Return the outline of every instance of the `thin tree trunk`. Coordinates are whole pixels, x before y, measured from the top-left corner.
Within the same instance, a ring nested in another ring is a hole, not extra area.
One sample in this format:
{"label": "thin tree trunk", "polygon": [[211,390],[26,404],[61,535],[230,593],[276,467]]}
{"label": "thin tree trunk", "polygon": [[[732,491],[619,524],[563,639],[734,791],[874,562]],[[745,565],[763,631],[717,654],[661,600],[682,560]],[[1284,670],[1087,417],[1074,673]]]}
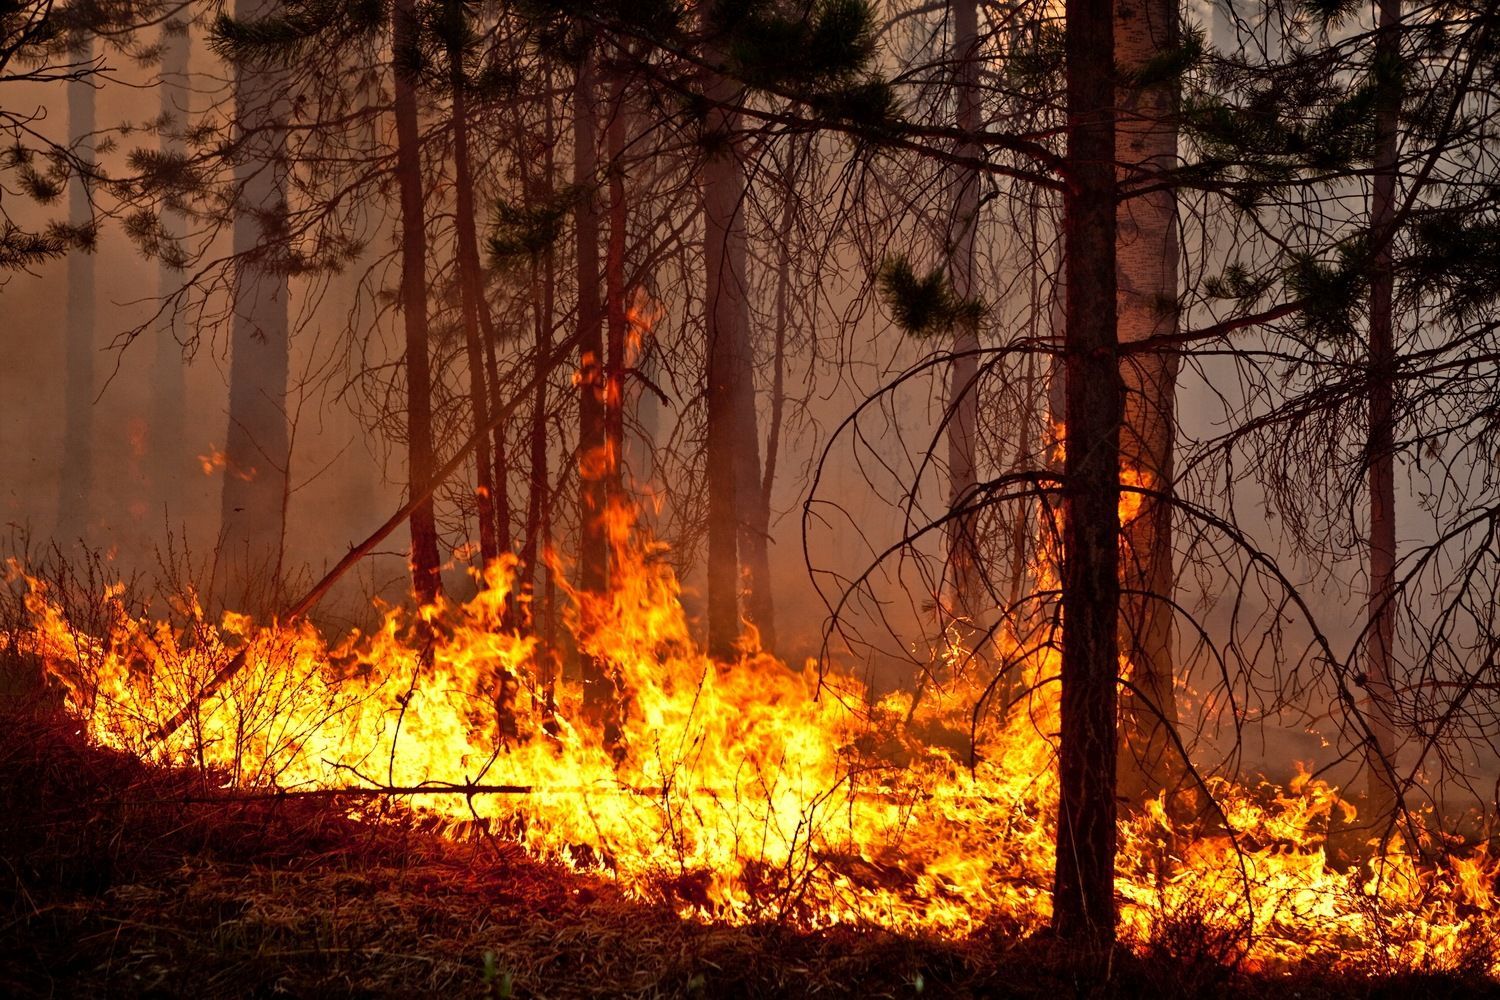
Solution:
{"label": "thin tree trunk", "polygon": [[601,372],[604,350],[598,249],[600,228],[596,192],[598,177],[598,131],[595,83],[595,54],[591,45],[580,59],[574,89],[574,132],[575,160],[573,181],[580,193],[575,213],[580,354],[580,584],[587,593],[602,593],[605,585],[607,551],[603,525],[603,482],[595,472],[605,441]]}
{"label": "thin tree trunk", "polygon": [[[183,513],[181,502],[183,480],[192,472],[185,438],[186,383],[179,331],[181,322],[177,306],[171,306],[155,338],[148,433],[149,468],[156,478],[152,498],[152,517]],[[162,153],[180,158],[187,152],[182,134],[190,108],[189,69],[189,37],[186,25],[169,24],[163,28],[160,79],[162,117],[171,121],[162,138]],[[163,300],[178,293],[183,285],[182,271],[163,260],[158,266],[158,294]],[[162,227],[173,236],[181,236],[181,226],[170,213],[162,213]]]}
{"label": "thin tree trunk", "polygon": [[1062,565],[1063,637],[1059,747],[1060,790],[1053,926],[1060,938],[1087,948],[1104,948],[1114,940],[1115,926],[1113,881],[1116,840],[1116,685],[1118,637],[1118,441],[1121,410],[1116,321],[1113,47],[1111,0],[1066,0],[1068,187],[1065,197],[1064,250],[1067,261],[1065,364],[1066,368],[1066,451],[1064,473],[1065,526]]}
{"label": "thin tree trunk", "polygon": [[[418,30],[414,0],[396,0],[394,7],[394,112],[397,135],[397,170],[401,201],[402,249],[402,308],[404,317],[408,406],[407,422],[410,488],[415,495],[425,489],[432,476],[431,391],[425,263],[426,241],[415,81],[410,74]],[[411,564],[414,592],[424,603],[434,600],[441,591],[440,564],[433,507],[430,499],[416,508],[410,518],[412,544]]]}
{"label": "thin tree trunk", "polygon": [[[520,584],[527,592],[534,592],[539,549],[547,516],[547,507],[550,502],[547,426],[548,393],[546,379],[539,379],[535,388],[529,439],[529,483],[526,533],[520,557]],[[543,263],[541,281],[542,292],[535,322],[536,355],[539,366],[552,350],[552,318],[555,280],[552,253],[549,247]]]}
{"label": "thin tree trunk", "polygon": [[[545,546],[544,531],[549,523],[547,513],[550,500],[547,425],[548,389],[545,377],[539,377],[535,389],[529,439],[529,481],[526,525],[521,560],[519,585],[525,592],[534,594],[539,548]],[[556,289],[556,262],[554,248],[549,243],[542,252],[540,263],[532,262],[532,288],[540,287],[540,294],[534,294],[534,333],[538,366],[551,353]],[[543,97],[543,161],[539,189],[541,203],[550,205],[554,197],[554,124],[549,69]],[[537,612],[533,605],[532,614],[534,632]]]}
{"label": "thin tree trunk", "polygon": [[[244,141],[234,172],[243,206],[234,223],[233,247],[237,260],[229,385],[229,405],[221,515],[221,545],[231,580],[237,577],[230,597],[253,611],[270,611],[278,604],[283,550],[290,456],[290,439],[286,403],[289,363],[288,279],[275,262],[285,249],[275,244],[279,215],[285,203],[285,123],[289,110],[284,87],[285,73],[268,67],[239,65],[235,71],[237,113]],[[235,17],[248,20],[270,15],[276,6],[267,0],[236,0]]]}
{"label": "thin tree trunk", "polygon": [[[449,48],[452,121],[454,149],[456,230],[461,308],[469,376],[471,405],[475,428],[489,424],[484,348],[481,342],[479,314],[483,306],[483,281],[476,230],[473,182],[468,142],[467,87],[457,26],[462,23],[463,12],[457,0],[449,0],[456,9],[449,14],[456,21],[452,27]],[[487,567],[499,554],[496,533],[494,485],[490,455],[483,449],[476,449],[474,456],[476,471],[475,497],[482,565]]]}
{"label": "thin tree trunk", "polygon": [[[458,24],[462,24],[463,10],[458,0],[449,0],[451,17],[449,51],[449,81],[453,91],[453,195],[458,233],[460,311],[463,316],[463,341],[469,373],[469,404],[474,412],[474,427],[489,427],[489,394],[484,383],[484,348],[478,328],[478,314],[484,306],[484,275],[478,260],[478,236],[474,230],[474,179],[469,161],[468,138],[468,81],[463,74],[463,49],[459,42]],[[499,554],[499,545],[495,540],[495,479],[489,453],[483,448],[474,448],[474,504],[478,525],[478,548],[481,564],[488,566]]]}
{"label": "thin tree trunk", "polygon": [[[580,587],[586,594],[603,595],[606,587],[605,482],[599,466],[606,447],[602,382],[603,340],[599,258],[600,225],[597,204],[598,162],[598,112],[594,79],[596,54],[591,43],[580,59],[574,88],[574,182],[581,194],[575,211],[580,365]],[[580,657],[585,711],[595,722],[604,726],[606,742],[613,743],[617,738],[614,683],[603,663],[588,655]]]}
{"label": "thin tree trunk", "polygon": [[[1176,788],[1181,771],[1172,736],[1178,717],[1173,680],[1174,611],[1170,603],[1175,586],[1171,503],[1127,493],[1127,510],[1136,507],[1124,526],[1121,640],[1128,657],[1130,685],[1121,696],[1122,750],[1119,760],[1122,795],[1136,807],[1164,789]],[[1117,212],[1118,331],[1121,343],[1176,333],[1178,326],[1178,241],[1175,194],[1169,189],[1123,201]],[[1176,353],[1134,353],[1122,367],[1125,415],[1121,438],[1122,470],[1144,488],[1170,495],[1174,484]],[[1116,93],[1122,111],[1116,133],[1116,155],[1123,180],[1137,180],[1172,169],[1177,161],[1178,82],[1174,79],[1141,86],[1122,83]],[[1179,46],[1178,0],[1140,0],[1116,5],[1114,24],[1116,61],[1125,80]]]}
{"label": "thin tree trunk", "polygon": [[1371,229],[1378,248],[1373,262],[1370,292],[1370,373],[1368,447],[1370,507],[1368,619],[1365,641],[1367,685],[1372,738],[1367,755],[1367,790],[1374,822],[1383,833],[1394,820],[1401,795],[1394,781],[1395,728],[1393,724],[1392,657],[1395,630],[1396,554],[1394,459],[1395,422],[1394,395],[1395,344],[1393,314],[1394,275],[1389,231],[1395,220],[1399,115],[1401,98],[1399,78],[1394,76],[1400,55],[1400,0],[1380,0],[1375,58],[1378,92]]}
{"label": "thin tree trunk", "polygon": [[[739,380],[745,377],[748,365],[741,355],[745,338],[738,329],[743,317],[745,242],[743,207],[744,174],[731,139],[738,126],[738,114],[724,109],[722,100],[708,113],[706,127],[711,140],[702,172],[705,231],[707,354],[706,387],[707,417],[706,461],[709,502],[707,587],[708,653],[724,662],[734,660],[740,631],[739,519],[737,450],[744,442],[738,423]],[[715,97],[732,97],[732,84],[717,76],[712,85]]]}
{"label": "thin tree trunk", "polygon": [[[957,323],[953,333],[954,360],[949,364],[947,396],[948,422],[949,508],[956,511],[971,499],[977,484],[976,431],[978,420],[978,318],[966,315]],[[977,0],[955,0],[952,6],[954,21],[953,57],[956,68],[958,127],[967,136],[957,143],[956,154],[973,161],[983,154],[971,137],[979,129]],[[954,171],[955,197],[952,220],[953,246],[951,266],[954,294],[965,301],[978,295],[976,241],[980,207],[980,175],[971,167],[955,167]],[[970,513],[949,520],[946,530],[949,590],[948,611],[959,620],[972,622],[981,609],[982,591],[976,517]]]}
{"label": "thin tree trunk", "polygon": [[[511,549],[511,511],[508,488],[509,482],[506,446],[507,422],[503,421],[496,425],[488,440],[490,454],[494,494],[493,510],[497,547],[502,553]],[[498,336],[488,309],[481,300],[479,315],[487,384],[489,388],[489,411],[498,412],[502,404],[497,356]]]}
{"label": "thin tree trunk", "polygon": [[627,136],[624,77],[616,72],[611,85],[610,115],[606,131],[607,163],[609,202],[609,229],[606,253],[607,354],[604,375],[604,413],[605,435],[604,468],[606,496],[611,506],[623,501],[624,385],[627,326],[627,290],[625,286],[625,258],[628,205],[626,200],[624,159]]}
{"label": "thin tree trunk", "polygon": [[[780,220],[780,244],[776,275],[774,332],[769,422],[766,437],[765,461],[758,490],[753,497],[752,538],[759,539],[763,549],[770,539],[770,516],[786,406],[785,374],[787,342],[790,324],[790,278],[791,254],[790,241],[795,200],[793,171],[789,170],[785,179],[787,187]],[[769,554],[766,550],[761,578],[766,582],[754,591],[766,595],[766,607],[752,611],[762,648],[774,652],[777,647],[777,636],[774,625],[774,609],[770,601],[769,578]]]}
{"label": "thin tree trunk", "polygon": [[[526,592],[534,595],[539,549],[545,549],[549,527],[550,481],[547,428],[548,388],[546,379],[539,370],[534,396],[529,437],[529,456],[528,503],[525,534],[520,560],[520,586]],[[533,262],[532,275],[536,356],[538,366],[551,353],[556,290],[556,262],[554,248],[549,244],[543,249],[540,262]],[[543,99],[543,159],[539,190],[541,203],[550,205],[554,197],[554,122],[549,72]],[[536,632],[537,609],[533,605],[533,628]]]}
{"label": "thin tree trunk", "polygon": [[[534,394],[530,446],[530,480],[527,543],[529,550],[524,557],[527,591],[535,596],[535,576],[539,553],[538,539],[544,552],[551,547],[551,499],[547,428],[548,384],[542,367],[552,350],[557,284],[556,256],[554,247],[549,243],[541,254],[542,290],[536,315],[537,382]],[[554,110],[551,93],[552,73],[548,67],[544,92],[543,138],[544,142],[541,187],[544,203],[551,204],[555,196],[555,158]],[[545,654],[551,664],[556,664],[553,622],[556,582],[550,565],[546,573],[545,624],[541,631]],[[555,708],[555,693],[549,686],[548,699],[549,715]],[[534,631],[538,612],[533,603],[532,613]]]}
{"label": "thin tree trunk", "polygon": [[[760,649],[774,650],[776,643],[774,608],[769,566],[769,510],[763,502],[764,487],[759,456],[759,433],[754,384],[754,361],[747,289],[748,273],[748,247],[742,238],[736,250],[738,261],[734,269],[738,277],[740,317],[735,328],[739,341],[735,357],[739,370],[734,382],[735,424],[739,447],[735,448],[737,522],[739,530],[738,548],[745,591],[745,616],[754,628]],[[743,187],[740,202],[744,200]]]}
{"label": "thin tree trunk", "polygon": [[[95,360],[95,260],[93,254],[76,252],[69,256],[67,272],[65,411],[62,461],[56,539],[65,545],[84,538],[89,528],[93,482],[93,427]],[[82,142],[82,155],[90,161],[95,127],[95,85],[88,79],[70,80],[67,86],[69,130],[74,140]],[[86,181],[75,177],[69,186],[69,222],[75,226],[87,226],[93,218]],[[82,62],[92,58],[93,49],[91,41],[77,57]]]}

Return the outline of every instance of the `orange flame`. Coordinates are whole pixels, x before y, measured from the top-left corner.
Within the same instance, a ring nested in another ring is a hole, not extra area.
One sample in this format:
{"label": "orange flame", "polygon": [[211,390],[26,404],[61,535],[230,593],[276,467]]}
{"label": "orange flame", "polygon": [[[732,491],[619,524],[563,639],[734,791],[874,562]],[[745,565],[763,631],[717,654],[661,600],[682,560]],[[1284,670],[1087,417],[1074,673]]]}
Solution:
{"label": "orange flame", "polygon": [[[416,806],[459,827],[477,817],[541,856],[607,872],[640,897],[668,900],[685,914],[728,922],[775,916],[811,926],[858,922],[962,936],[996,920],[1023,931],[1042,928],[1049,918],[1057,794],[1053,738],[1058,729],[1056,644],[995,650],[1021,663],[1026,698],[973,726],[972,709],[990,680],[974,667],[915,702],[907,691],[874,698],[852,677],[785,664],[752,647],[734,664],[715,663],[696,644],[663,546],[636,533],[632,513],[617,505],[607,513],[617,586],[600,598],[569,590],[569,619],[583,654],[602,659],[620,678],[624,740],[618,761],[583,712],[581,686],[570,678],[557,683],[553,716],[550,663],[535,641],[503,627],[516,561],[507,555],[488,568],[473,599],[406,612],[392,608],[377,631],[331,644],[311,626],[265,627],[232,612],[212,623],[191,597],[177,625],[130,617],[115,589],[104,595],[115,624],[106,637],[79,634],[39,580],[29,580],[32,653],[45,662],[96,740],[165,763],[205,766],[227,786],[295,789],[352,786],[520,786],[529,794],[418,796]],[[1456,964],[1500,930],[1492,892],[1498,866],[1484,855],[1423,867],[1399,846],[1361,870],[1341,872],[1328,865],[1321,831],[1336,810],[1350,810],[1330,785],[1304,775],[1285,788],[1212,784],[1226,823],[1219,832],[1187,840],[1160,803],[1121,825],[1117,888],[1125,940],[1143,945],[1172,922],[1191,918],[1244,942],[1242,958],[1263,968],[1315,957],[1336,966]],[[249,647],[246,665],[162,744],[149,737],[240,647]],[[503,734],[495,699],[505,677],[518,679],[516,739]],[[953,639],[939,655],[952,664],[976,662]],[[419,639],[416,618],[434,623]]]}
{"label": "orange flame", "polygon": [[206,476],[211,476],[222,469],[242,481],[249,482],[254,480],[259,470],[255,467],[243,468],[235,467],[225,452],[211,445],[208,452],[197,456],[202,472]]}

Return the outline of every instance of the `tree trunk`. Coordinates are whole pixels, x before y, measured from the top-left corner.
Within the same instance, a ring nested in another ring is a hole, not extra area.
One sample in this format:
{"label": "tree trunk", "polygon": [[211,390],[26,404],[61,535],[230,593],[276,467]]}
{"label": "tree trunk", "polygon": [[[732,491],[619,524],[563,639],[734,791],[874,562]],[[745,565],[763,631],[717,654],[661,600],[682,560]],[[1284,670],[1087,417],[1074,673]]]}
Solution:
{"label": "tree trunk", "polygon": [[[540,377],[535,388],[529,439],[529,456],[528,501],[525,536],[520,557],[520,585],[528,592],[534,591],[536,567],[550,493],[547,424],[548,391],[546,377]],[[553,262],[548,248],[539,281],[533,281],[533,287],[540,284],[541,290],[535,320],[536,355],[538,368],[543,366],[552,349],[552,319],[554,291]]]}
{"label": "tree trunk", "polygon": [[609,228],[606,257],[607,354],[604,373],[604,414],[605,434],[604,467],[606,498],[611,506],[623,501],[624,382],[628,325],[625,279],[625,259],[628,206],[626,199],[624,158],[627,139],[626,96],[623,75],[615,73],[611,85],[610,115],[606,131],[609,208]]}
{"label": "tree trunk", "polygon": [[[547,426],[548,388],[546,374],[541,370],[551,352],[556,288],[556,263],[554,248],[549,244],[542,252],[539,281],[533,265],[533,288],[540,284],[540,294],[535,296],[535,331],[537,376],[529,438],[528,508],[518,584],[525,592],[534,595],[539,547],[544,545],[550,499]],[[543,158],[540,192],[543,204],[551,204],[554,196],[553,112],[549,71],[548,86],[544,95]],[[543,631],[536,627],[538,612],[533,595],[532,624],[534,634]]]}
{"label": "tree trunk", "polygon": [[[953,361],[949,364],[947,398],[947,433],[950,511],[959,509],[971,499],[977,484],[976,431],[978,420],[978,318],[965,315],[953,329]],[[983,153],[970,137],[979,129],[977,0],[957,0],[952,4],[958,128],[967,135],[957,143],[956,155],[977,160]],[[952,236],[951,276],[956,297],[967,300],[978,296],[976,241],[980,207],[980,174],[973,167],[953,167],[954,206],[950,224]],[[975,514],[967,513],[949,521],[946,530],[948,565],[948,613],[960,621],[974,622],[983,595]]]}
{"label": "tree trunk", "polygon": [[[764,466],[759,487],[753,497],[752,534],[765,549],[770,539],[770,514],[780,449],[786,402],[785,377],[787,342],[790,327],[791,263],[790,241],[795,204],[795,160],[791,160],[786,178],[786,191],[781,214],[775,292],[774,340],[772,350],[772,373]],[[769,598],[769,553],[766,549],[761,577],[766,583],[755,591],[767,595],[765,607],[754,613],[762,647],[774,653],[777,648],[777,637],[774,626],[774,609]]]}
{"label": "tree trunk", "polygon": [[745,185],[743,169],[732,140],[740,118],[721,104],[732,96],[733,84],[719,76],[712,83],[711,96],[721,103],[707,114],[708,147],[702,173],[705,232],[705,308],[707,332],[706,402],[707,409],[706,472],[709,501],[707,588],[708,653],[725,663],[734,659],[740,631],[739,592],[740,504],[738,498],[740,474],[735,451],[746,443],[737,419],[741,412],[741,384],[750,366],[742,354],[748,337],[742,333],[746,249],[743,208]]}
{"label": "tree trunk", "polygon": [[[152,517],[183,515],[181,487],[185,478],[193,472],[185,436],[186,383],[179,330],[181,323],[179,308],[170,307],[155,337],[148,432],[148,466],[156,486],[150,492]],[[160,79],[162,116],[172,122],[162,136],[162,152],[170,156],[183,156],[187,152],[182,134],[190,108],[189,69],[189,38],[187,26],[170,24],[163,28]],[[164,261],[158,264],[158,295],[164,300],[178,293],[183,285],[183,272]],[[173,236],[182,235],[182,225],[169,213],[163,213],[162,227]]]}
{"label": "tree trunk", "polygon": [[[1124,532],[1121,639],[1129,664],[1129,685],[1122,695],[1121,794],[1134,805],[1178,785],[1182,769],[1172,735],[1177,722],[1173,662],[1175,564],[1172,534],[1172,507],[1169,502],[1127,493]],[[1117,278],[1118,338],[1123,344],[1178,331],[1178,242],[1175,195],[1170,189],[1124,200],[1117,212]],[[1177,354],[1145,353],[1130,356],[1121,366],[1125,414],[1120,443],[1122,474],[1147,489],[1170,495],[1173,487]],[[1139,87],[1123,81],[1116,91],[1120,113],[1115,146],[1122,181],[1139,181],[1172,169],[1177,163],[1178,82],[1172,79]],[[1116,63],[1124,80],[1179,46],[1178,0],[1134,0],[1116,5],[1114,21]]]}
{"label": "tree trunk", "polygon": [[[603,595],[606,587],[605,482],[600,465],[606,447],[602,367],[604,350],[600,296],[599,242],[600,226],[597,204],[598,164],[598,113],[594,80],[596,55],[591,43],[580,59],[574,88],[574,182],[580,193],[575,214],[580,355],[580,588],[587,594]],[[589,656],[580,658],[585,709],[593,721],[603,726],[607,743],[617,739],[614,684],[604,664]]]}
{"label": "tree trunk", "polygon": [[[83,540],[89,529],[93,483],[93,429],[95,358],[95,260],[92,253],[75,252],[68,257],[67,273],[65,410],[63,448],[56,539],[61,545]],[[70,80],[67,86],[69,130],[74,140],[81,142],[80,154],[90,162],[95,124],[95,92],[92,80]],[[69,223],[75,226],[88,226],[92,217],[88,187],[83,178],[74,178],[69,186]],[[81,61],[92,58],[92,42],[76,57]]]}
{"label": "tree trunk", "polygon": [[763,500],[764,489],[759,454],[759,426],[756,410],[753,352],[748,298],[746,292],[748,276],[748,249],[744,240],[740,240],[737,250],[738,260],[734,268],[738,278],[740,316],[735,328],[740,341],[735,355],[739,371],[734,381],[735,405],[735,435],[740,444],[735,450],[736,474],[736,505],[739,557],[745,591],[745,617],[754,628],[760,649],[774,650],[776,645],[773,598],[770,582],[769,557],[769,509]]}
{"label": "tree trunk", "polygon": [[[411,74],[418,29],[414,0],[396,0],[393,11],[394,61],[394,113],[397,136],[397,170],[401,202],[402,250],[401,300],[404,319],[408,405],[407,421],[410,489],[415,494],[426,489],[433,471],[433,449],[431,431],[431,382],[428,337],[425,222],[415,82]],[[423,602],[432,602],[441,591],[440,564],[432,499],[428,499],[411,514],[411,570],[415,595]]]}
{"label": "tree trunk", "polygon": [[1060,792],[1053,926],[1060,938],[1088,948],[1104,948],[1114,940],[1113,870],[1116,845],[1116,684],[1118,639],[1119,437],[1121,403],[1116,324],[1113,44],[1110,0],[1066,0],[1068,187],[1065,197],[1064,248],[1067,263],[1065,360],[1066,368],[1066,451],[1064,471],[1065,518],[1061,584],[1064,627],[1061,673]]}
{"label": "tree trunk", "polygon": [[596,194],[598,178],[597,111],[594,78],[595,54],[591,45],[581,58],[576,75],[574,93],[574,183],[580,193],[575,213],[580,357],[580,586],[588,593],[604,592],[607,554],[603,523],[603,480],[594,472],[605,442],[602,384],[603,341],[598,250],[600,227]]}
{"label": "tree trunk", "polygon": [[1368,446],[1370,509],[1368,621],[1365,639],[1367,685],[1371,739],[1367,754],[1367,790],[1373,820],[1381,834],[1387,832],[1396,815],[1401,796],[1394,779],[1395,729],[1393,723],[1392,656],[1395,630],[1396,554],[1394,463],[1395,429],[1394,402],[1395,347],[1393,313],[1394,279],[1390,232],[1395,220],[1399,113],[1401,101],[1400,80],[1394,76],[1400,57],[1400,0],[1380,0],[1375,59],[1378,97],[1371,221],[1372,238],[1378,247],[1373,261],[1370,294],[1369,364],[1370,368]]}
{"label": "tree trunk", "polygon": [[[497,547],[502,553],[511,549],[511,510],[508,491],[509,481],[506,447],[507,421],[502,421],[493,428],[489,440],[494,496],[493,509]],[[498,336],[488,308],[482,301],[479,316],[487,385],[489,389],[489,407],[492,413],[503,407],[497,359]]]}
{"label": "tree trunk", "polygon": [[[231,599],[252,611],[271,611],[276,606],[281,576],[290,457],[290,447],[286,400],[289,360],[288,279],[277,263],[284,250],[278,243],[281,216],[285,209],[285,124],[289,109],[285,88],[285,73],[268,67],[240,65],[235,68],[236,105],[243,141],[234,172],[243,205],[234,222],[233,247],[237,261],[231,341],[229,404],[221,514],[221,547],[232,582]],[[270,15],[276,6],[266,0],[236,0],[235,17],[246,20]]]}
{"label": "tree trunk", "polygon": [[[468,143],[467,82],[462,63],[462,47],[458,41],[457,25],[462,23],[463,12],[457,0],[449,0],[458,9],[450,14],[455,20],[449,47],[455,179],[456,236],[461,306],[469,379],[471,409],[476,430],[487,428],[489,421],[488,393],[486,382],[484,346],[481,342],[480,319],[484,286],[476,231],[473,183]],[[476,485],[475,497],[482,565],[487,567],[500,553],[496,535],[494,481],[489,450],[481,447],[475,449]]]}

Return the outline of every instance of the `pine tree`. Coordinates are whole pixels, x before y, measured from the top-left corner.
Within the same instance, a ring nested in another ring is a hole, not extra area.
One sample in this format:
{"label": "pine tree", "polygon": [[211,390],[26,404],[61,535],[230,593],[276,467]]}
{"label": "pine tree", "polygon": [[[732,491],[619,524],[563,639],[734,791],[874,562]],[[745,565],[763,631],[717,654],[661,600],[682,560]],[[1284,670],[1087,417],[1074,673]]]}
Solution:
{"label": "pine tree", "polygon": [[1116,199],[1112,5],[1110,0],[1068,0],[1066,8],[1068,187],[1064,201],[1064,253],[1068,267],[1065,305],[1066,439],[1063,492],[1065,516],[1061,599],[1066,631],[1062,652],[1059,751],[1060,792],[1053,926],[1060,938],[1096,949],[1111,943],[1115,936],[1114,867],[1116,840],[1117,671],[1119,587],[1119,440],[1122,411],[1116,316]]}

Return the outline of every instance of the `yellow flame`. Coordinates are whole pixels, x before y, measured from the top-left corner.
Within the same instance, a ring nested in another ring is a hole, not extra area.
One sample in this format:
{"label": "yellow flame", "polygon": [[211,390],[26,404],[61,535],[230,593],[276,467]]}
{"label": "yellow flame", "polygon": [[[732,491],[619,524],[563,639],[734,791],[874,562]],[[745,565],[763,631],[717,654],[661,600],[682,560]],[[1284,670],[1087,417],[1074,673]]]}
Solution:
{"label": "yellow flame", "polygon": [[[620,681],[624,742],[613,749],[587,721],[578,681],[558,680],[534,641],[504,628],[516,561],[506,556],[487,569],[473,599],[407,611],[391,607],[378,631],[330,643],[311,626],[267,627],[232,613],[213,623],[190,596],[176,625],[131,617],[115,588],[104,596],[114,625],[103,637],[79,634],[39,580],[27,580],[32,649],[62,685],[94,740],[166,763],[204,767],[226,786],[294,789],[378,785],[518,786],[527,793],[415,796],[413,805],[460,827],[477,821],[541,856],[607,872],[640,897],[668,900],[686,915],[728,922],[778,916],[813,927],[851,921],[961,936],[994,922],[1025,933],[1049,920],[1057,795],[1054,744],[1058,724],[1056,643],[994,651],[1022,663],[1017,704],[973,723],[973,708],[992,680],[950,636],[943,684],[916,703],[907,691],[875,698],[853,677],[788,665],[752,647],[736,664],[716,664],[695,643],[663,545],[634,532],[631,512],[615,507],[607,518],[618,586],[601,598],[570,591],[568,619],[582,653],[606,663]],[[1326,782],[1303,775],[1286,788],[1211,784],[1224,821],[1193,838],[1176,829],[1162,800],[1121,825],[1117,884],[1123,937],[1139,946],[1188,921],[1234,941],[1233,955],[1262,968],[1310,958],[1340,964],[1455,965],[1496,934],[1495,861],[1485,856],[1422,865],[1399,845],[1361,870],[1342,872],[1327,863],[1323,832],[1336,811],[1350,809]],[[200,706],[183,727],[159,744],[149,737],[243,647],[247,666]],[[496,704],[509,677],[520,685],[510,706]]]}

